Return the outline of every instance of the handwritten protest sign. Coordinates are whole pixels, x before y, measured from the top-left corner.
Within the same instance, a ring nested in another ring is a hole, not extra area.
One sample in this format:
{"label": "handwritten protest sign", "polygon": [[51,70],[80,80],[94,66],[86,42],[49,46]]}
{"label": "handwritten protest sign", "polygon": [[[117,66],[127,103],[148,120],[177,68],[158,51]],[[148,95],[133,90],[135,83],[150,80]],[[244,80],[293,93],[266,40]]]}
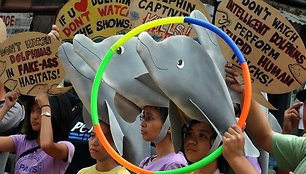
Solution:
{"label": "handwritten protest sign", "polygon": [[6,27],[2,19],[0,19],[0,43],[1,43],[8,38],[7,37]]}
{"label": "handwritten protest sign", "polygon": [[[156,0],[139,0],[135,1],[132,1],[131,8],[130,6],[131,11],[130,16],[133,28],[147,22],[149,22],[158,19],[167,17],[178,16],[189,16],[193,10],[198,10],[202,12],[209,20],[210,18],[209,14],[203,3],[199,0],[187,1],[189,0],[162,0],[164,1]],[[168,25],[158,26],[150,29],[147,31],[157,42],[165,38],[175,35],[184,35],[196,38],[196,35],[191,26],[187,24],[170,24]]]}
{"label": "handwritten protest sign", "polygon": [[20,90],[21,94],[34,96],[41,92],[45,92],[51,94],[51,95],[67,91],[71,88],[57,88],[57,87],[64,77],[65,73],[63,68],[57,56],[57,50],[60,44],[58,41],[43,33],[35,32],[24,32],[15,35],[9,39],[5,40],[0,46],[0,81],[11,90],[18,89]]}
{"label": "handwritten protest sign", "polygon": [[129,10],[130,0],[113,1],[107,0],[79,0],[75,1],[70,1],[66,3],[60,11],[57,17],[56,21],[56,25],[59,27],[62,40],[67,41],[71,41],[75,34],[83,34],[95,41],[100,41],[110,36],[118,34],[125,34],[131,29],[131,25],[128,14],[129,14]]}
{"label": "handwritten protest sign", "polygon": [[[229,0],[221,2],[217,10],[215,24],[228,34],[236,43],[247,59],[253,84],[253,88],[257,88],[257,90],[274,94],[287,93],[297,88],[306,82],[306,51],[302,40],[292,25],[274,8],[262,1],[246,0]],[[221,45],[225,57],[230,61],[238,65],[236,58],[227,46],[223,42]]]}

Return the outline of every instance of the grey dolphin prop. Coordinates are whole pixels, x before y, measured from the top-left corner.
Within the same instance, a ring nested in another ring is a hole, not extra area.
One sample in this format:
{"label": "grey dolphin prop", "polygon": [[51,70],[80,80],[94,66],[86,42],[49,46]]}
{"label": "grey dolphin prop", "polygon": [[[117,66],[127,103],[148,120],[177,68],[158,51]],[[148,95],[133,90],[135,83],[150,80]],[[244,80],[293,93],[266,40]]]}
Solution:
{"label": "grey dolphin prop", "polygon": [[[223,78],[225,79],[225,69],[224,67],[227,61],[226,60],[223,55],[220,47],[215,33],[207,29],[197,25],[191,24],[197,34],[199,42],[204,48],[205,50],[212,59],[218,68]],[[209,22],[205,15],[199,11],[195,10],[191,12],[190,17],[196,18],[204,21]],[[240,98],[238,94],[230,89],[229,88],[230,95],[233,102],[237,102],[238,103],[240,102]]]}
{"label": "grey dolphin prop", "polygon": [[[140,109],[147,105],[162,107],[169,107],[168,99],[157,86],[155,86],[152,79],[148,74],[148,72],[143,64],[136,51],[136,46],[137,38],[133,37],[117,50],[116,54],[112,58],[105,71],[103,77],[103,81],[114,89],[115,89],[118,94],[125,99],[134,103],[139,107],[139,112],[140,114]],[[81,56],[92,69],[96,72],[104,56],[110,47],[118,40],[123,36],[119,35],[112,36],[106,39],[99,43],[95,43],[90,39],[83,35],[76,35],[73,40],[73,44],[75,52]],[[128,121],[134,121],[138,114],[132,116],[120,111],[118,111],[122,117]]]}
{"label": "grey dolphin prop", "polygon": [[[217,66],[221,73],[223,78],[225,79],[225,70],[224,65],[225,65],[227,61],[224,57],[222,53],[221,49],[217,40],[216,34],[213,32],[200,26],[192,24],[192,26],[197,34],[200,43],[211,57],[214,62]],[[268,102],[258,89],[253,89],[253,98],[261,104],[270,109],[276,109],[272,104]],[[193,17],[204,21],[209,22],[205,15],[199,11],[195,10],[191,12],[190,17]],[[230,95],[234,103],[240,103],[240,99],[238,94],[230,89],[229,88]]]}
{"label": "grey dolphin prop", "polygon": [[[98,107],[99,119],[100,119],[110,124],[111,133],[119,153],[125,158],[129,161],[137,165],[138,165],[140,161],[150,154],[150,148],[149,143],[145,142],[142,138],[140,132],[140,122],[138,118],[134,123],[129,123],[123,120],[116,110],[114,103],[121,103],[127,108],[133,108],[128,110],[134,110],[136,106],[128,101],[124,100],[116,95],[115,91],[106,84],[101,82],[100,86],[98,103]],[[67,76],[73,85],[75,90],[83,103],[85,107],[89,112],[90,109],[90,103],[91,89],[95,73],[86,63],[86,62],[74,52],[72,44],[68,43],[63,43],[59,49],[59,56],[62,62],[66,71]],[[87,126],[92,124],[90,118],[90,114],[83,116],[85,122]],[[82,112],[85,114],[87,112]]]}
{"label": "grey dolphin prop", "polygon": [[[123,98],[136,104],[140,110],[146,105],[150,105],[162,107],[168,107],[169,103],[169,99],[163,93],[158,86],[157,87],[149,75],[136,50],[137,37],[133,37],[121,47],[118,50],[116,54],[111,61],[102,79],[113,88]],[[86,37],[81,35],[77,35],[74,39],[74,49],[96,72],[104,56],[112,44],[123,37],[119,35],[110,37],[97,44]],[[170,124],[167,118],[158,136],[153,142],[157,142],[161,140],[169,128]],[[119,112],[124,106],[117,107],[119,114],[126,120],[135,120],[135,118],[138,114],[131,115],[124,112]],[[173,138],[173,142],[175,142]]]}
{"label": "grey dolphin prop", "polygon": [[[137,51],[139,54],[154,81],[176,106],[182,110],[190,118],[202,121],[206,121],[207,117],[217,128],[222,134],[232,125],[236,123],[232,101],[223,78],[219,70],[216,65],[212,60],[208,53],[204,50],[202,46],[191,38],[184,36],[178,36],[170,37],[160,42],[155,42],[148,33],[144,32],[138,36],[139,40],[137,44]],[[247,138],[245,152],[247,156],[259,156],[258,150],[253,145],[249,139]]]}
{"label": "grey dolphin prop", "polygon": [[[216,37],[216,34],[211,31],[204,28],[200,26],[191,24],[197,34],[200,43],[211,57],[216,64],[222,75],[224,79],[225,77],[225,73],[224,66],[226,62],[226,60],[223,55],[220,47]],[[268,118],[270,125],[275,132],[281,132],[281,128],[277,120],[274,116],[274,115],[270,113],[266,107],[270,108],[271,109],[275,109],[275,107],[268,102],[266,94],[255,90],[254,92],[253,90],[253,98],[263,105],[262,108],[265,112]],[[268,172],[268,162],[269,154],[265,151],[259,148],[260,153],[259,160],[262,170],[263,174]],[[208,22],[207,18],[200,11],[196,10],[195,10],[189,15],[192,17],[203,20]],[[230,89],[229,90],[230,94],[233,101],[234,102],[240,103],[239,95],[235,92]]]}
{"label": "grey dolphin prop", "polygon": [[[216,34],[209,30],[207,30],[200,26],[192,24],[192,25],[196,32],[198,36],[199,42],[203,45],[205,49],[212,58],[213,60],[216,64],[219,69],[221,74],[225,79],[225,74],[224,67],[226,60],[223,55],[220,47],[216,37]],[[276,110],[276,109],[272,104],[268,102],[258,89],[253,89],[253,98],[261,104],[270,109]],[[195,10],[189,15],[192,17],[205,21],[209,22],[205,16],[204,14],[197,10]],[[234,102],[238,103],[240,102],[239,97],[240,96],[230,89],[229,89],[231,97],[233,101]]]}

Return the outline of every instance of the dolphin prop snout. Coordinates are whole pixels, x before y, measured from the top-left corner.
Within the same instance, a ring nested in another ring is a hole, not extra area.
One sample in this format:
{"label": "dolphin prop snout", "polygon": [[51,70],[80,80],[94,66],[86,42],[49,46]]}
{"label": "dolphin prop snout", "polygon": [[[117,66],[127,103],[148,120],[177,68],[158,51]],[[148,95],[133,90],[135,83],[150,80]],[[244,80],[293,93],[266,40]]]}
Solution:
{"label": "dolphin prop snout", "polygon": [[[154,42],[155,42],[153,38],[146,32],[142,32],[138,37],[138,41],[136,47],[141,47],[142,49],[142,51],[141,52],[137,52],[138,54],[142,54],[151,55],[150,58],[151,58],[150,60],[151,62],[149,63],[152,63],[157,69],[162,70],[168,70],[167,67],[164,67],[163,64],[157,64],[158,61],[154,60],[154,56],[153,58],[152,54],[146,45],[146,44],[150,44]],[[146,40],[146,42],[142,42],[142,39]],[[147,60],[142,60],[145,61]],[[141,56],[140,57],[141,59]]]}

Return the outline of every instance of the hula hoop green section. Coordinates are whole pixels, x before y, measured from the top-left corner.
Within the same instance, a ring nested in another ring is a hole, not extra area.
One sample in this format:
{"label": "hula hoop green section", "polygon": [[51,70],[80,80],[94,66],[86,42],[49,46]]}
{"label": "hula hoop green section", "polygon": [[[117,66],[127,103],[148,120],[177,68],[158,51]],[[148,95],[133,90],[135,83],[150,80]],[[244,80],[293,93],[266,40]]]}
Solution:
{"label": "hula hoop green section", "polygon": [[228,36],[221,30],[212,24],[198,19],[187,17],[170,17],[152,21],[141,25],[135,28],[123,36],[123,37],[113,44],[104,57],[102,62],[99,67],[94,80],[91,93],[91,101],[90,105],[92,116],[92,120],[99,139],[103,146],[113,159],[114,159],[120,164],[130,170],[136,173],[154,174],[169,174],[186,173],[191,172],[205,166],[213,161],[219,157],[222,153],[222,146],[217,149],[212,153],[208,156],[197,162],[191,165],[185,167],[172,170],[162,171],[149,171],[138,167],[134,165],[127,161],[114,151],[106,139],[100,127],[98,116],[97,102],[98,100],[98,93],[103,74],[108,64],[116,50],[132,37],[148,29],[161,25],[175,23],[185,23],[183,22],[199,25],[212,31],[219,35],[219,36],[229,44],[232,49],[237,57],[240,63],[243,70],[243,75],[245,82],[245,96],[243,108],[243,114],[241,114],[242,119],[240,118],[238,122],[240,127],[244,124],[248,113],[251,101],[251,84],[249,72],[248,67],[242,53],[232,39]]}

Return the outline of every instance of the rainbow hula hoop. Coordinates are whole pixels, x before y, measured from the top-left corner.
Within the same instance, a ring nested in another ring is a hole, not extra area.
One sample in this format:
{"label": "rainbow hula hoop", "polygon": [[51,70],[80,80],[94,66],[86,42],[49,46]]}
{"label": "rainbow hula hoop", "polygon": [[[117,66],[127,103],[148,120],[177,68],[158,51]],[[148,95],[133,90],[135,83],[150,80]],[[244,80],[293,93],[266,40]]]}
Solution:
{"label": "rainbow hula hoop", "polygon": [[120,164],[130,170],[136,173],[149,174],[169,174],[186,173],[194,171],[200,168],[205,166],[213,161],[219,157],[222,153],[222,146],[221,146],[208,156],[197,162],[191,165],[185,167],[172,170],[162,171],[151,171],[140,168],[122,158],[111,146],[108,142],[103,133],[101,129],[98,117],[98,111],[97,106],[99,86],[102,79],[103,74],[108,64],[116,50],[132,37],[144,31],[154,27],[166,24],[177,23],[189,23],[201,26],[212,31],[220,36],[231,48],[234,52],[238,59],[242,68],[245,86],[245,90],[244,101],[241,115],[237,125],[242,128],[246,120],[249,110],[251,102],[251,83],[249,71],[246,60],[241,52],[237,46],[232,39],[228,36],[220,29],[212,24],[211,23],[194,18],[188,17],[169,17],[156,20],[152,21],[141,25],[135,28],[126,34],[111,46],[99,67],[94,80],[91,93],[91,101],[90,106],[92,115],[92,119],[95,131],[97,135],[99,140],[103,146],[113,159],[114,159]]}

